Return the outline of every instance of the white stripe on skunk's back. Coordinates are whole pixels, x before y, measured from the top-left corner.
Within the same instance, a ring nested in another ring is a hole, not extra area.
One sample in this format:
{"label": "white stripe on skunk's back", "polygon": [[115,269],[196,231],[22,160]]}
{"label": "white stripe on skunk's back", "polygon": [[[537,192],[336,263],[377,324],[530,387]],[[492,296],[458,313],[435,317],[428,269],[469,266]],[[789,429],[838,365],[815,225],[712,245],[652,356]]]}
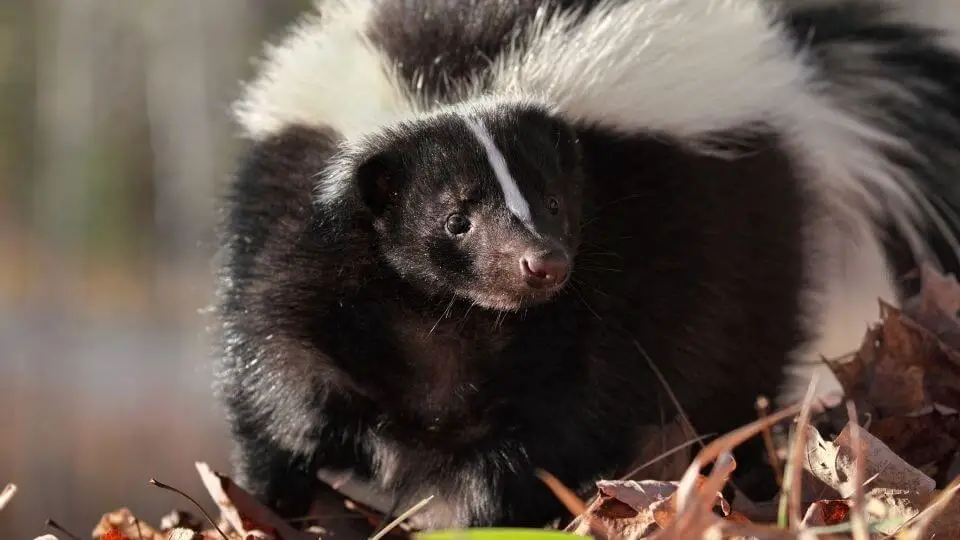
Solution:
{"label": "white stripe on skunk's back", "polygon": [[362,34],[373,11],[373,0],[325,0],[317,3],[319,13],[307,14],[280,45],[268,47],[256,79],[246,87],[242,99],[235,105],[234,113],[247,136],[256,139],[263,139],[291,125],[323,126],[332,129],[347,138],[357,137],[412,114],[416,109],[396,71],[394,64],[372,45]]}

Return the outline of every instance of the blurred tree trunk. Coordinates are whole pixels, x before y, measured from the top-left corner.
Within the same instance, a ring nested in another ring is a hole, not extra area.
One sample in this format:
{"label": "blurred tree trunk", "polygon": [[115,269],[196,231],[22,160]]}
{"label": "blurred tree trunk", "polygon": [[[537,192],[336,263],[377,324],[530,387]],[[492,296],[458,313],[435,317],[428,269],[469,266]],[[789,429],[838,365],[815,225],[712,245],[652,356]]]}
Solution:
{"label": "blurred tree trunk", "polygon": [[198,269],[205,269],[212,251],[217,188],[228,173],[228,143],[233,135],[230,106],[243,70],[241,59],[245,59],[250,50],[251,11],[246,0],[152,0],[140,14],[140,27],[146,52],[145,87],[154,180],[154,223],[159,258],[157,290],[168,290],[184,273],[196,275]]}
{"label": "blurred tree trunk", "polygon": [[43,248],[39,292],[49,297],[70,301],[65,286],[75,282],[88,263],[122,247],[137,231],[130,219],[142,214],[132,196],[145,178],[137,173],[138,149],[137,131],[141,123],[141,58],[136,31],[129,23],[133,5],[124,0],[46,0],[38,4],[36,21],[37,55],[36,143],[37,149],[36,176],[33,188],[32,225]]}
{"label": "blurred tree trunk", "polygon": [[203,23],[206,2],[154,0],[146,3],[139,17],[145,49],[145,91],[153,170],[155,201],[154,209],[158,254],[163,261],[172,263],[187,256],[194,248],[205,228],[209,212],[208,190],[202,188],[210,184],[215,169],[212,149],[213,131],[207,70],[211,54],[205,45],[205,33],[212,30]]}
{"label": "blurred tree trunk", "polygon": [[32,30],[37,6],[35,2],[1,2],[0,7],[0,95],[5,96],[0,102],[0,227],[21,228],[26,213],[22,207],[30,183],[23,180],[32,178],[33,172],[34,138],[34,116],[33,111],[36,89],[35,73],[36,65],[36,38]]}
{"label": "blurred tree trunk", "polygon": [[37,135],[39,148],[34,198],[33,225],[38,237],[47,248],[49,255],[44,256],[41,281],[50,285],[42,292],[50,298],[61,298],[62,286],[68,279],[70,270],[57,260],[60,255],[77,256],[81,246],[77,241],[77,233],[83,229],[84,215],[88,210],[83,203],[89,190],[85,176],[86,160],[93,142],[96,44],[91,34],[101,35],[102,27],[96,19],[96,0],[73,0],[65,2],[49,0],[41,3],[37,19],[38,53]]}
{"label": "blurred tree trunk", "polygon": [[[272,34],[309,4],[309,0],[266,2],[259,0],[145,0],[38,0],[36,23],[38,54],[36,124],[36,180],[33,186],[32,225],[46,251],[36,281],[47,298],[70,301],[63,284],[73,283],[86,267],[115,267],[153,283],[151,303],[178,302],[169,291],[183,288],[184,277],[206,271],[213,250],[217,195],[231,171],[237,142],[230,110],[265,35]],[[192,296],[202,292],[195,285]]]}

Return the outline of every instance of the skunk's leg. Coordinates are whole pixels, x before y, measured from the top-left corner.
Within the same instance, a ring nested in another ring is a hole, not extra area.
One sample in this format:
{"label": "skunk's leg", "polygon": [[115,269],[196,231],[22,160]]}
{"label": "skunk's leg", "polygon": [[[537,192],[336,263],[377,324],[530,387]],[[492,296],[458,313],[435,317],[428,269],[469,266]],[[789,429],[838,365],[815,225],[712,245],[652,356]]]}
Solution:
{"label": "skunk's leg", "polygon": [[236,435],[233,459],[235,479],[240,486],[247,490],[260,502],[277,512],[282,518],[287,519],[306,516],[320,488],[316,465],[317,457],[315,447],[294,452],[281,446],[269,438],[240,432]]}

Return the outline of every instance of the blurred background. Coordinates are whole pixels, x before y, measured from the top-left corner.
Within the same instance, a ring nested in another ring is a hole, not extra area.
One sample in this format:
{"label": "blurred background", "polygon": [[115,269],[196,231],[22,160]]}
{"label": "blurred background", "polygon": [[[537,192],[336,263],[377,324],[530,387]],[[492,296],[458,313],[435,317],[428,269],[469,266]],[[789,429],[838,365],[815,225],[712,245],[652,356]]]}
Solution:
{"label": "blurred background", "polygon": [[152,476],[209,502],[192,465],[200,459],[223,471],[228,470],[226,433],[210,391],[209,317],[201,312],[211,299],[211,261],[216,199],[229,176],[238,143],[228,110],[265,39],[275,40],[284,26],[309,4],[309,0],[8,0],[0,3],[0,474],[0,486],[13,481],[21,489],[0,517],[0,539],[31,539],[45,532],[44,520],[50,517],[86,539],[101,514],[126,505],[140,518],[156,523],[171,508],[186,506],[184,500],[146,484]]}

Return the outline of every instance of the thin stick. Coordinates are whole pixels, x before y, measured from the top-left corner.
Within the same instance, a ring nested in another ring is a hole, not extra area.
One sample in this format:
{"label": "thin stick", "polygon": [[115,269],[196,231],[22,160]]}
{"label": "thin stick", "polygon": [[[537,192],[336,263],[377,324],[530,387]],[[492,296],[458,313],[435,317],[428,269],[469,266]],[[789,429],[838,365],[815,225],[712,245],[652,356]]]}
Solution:
{"label": "thin stick", "polygon": [[[541,469],[536,469],[535,473],[548,487],[575,518],[583,516],[587,509],[587,505],[558,479],[548,472]],[[607,539],[611,537],[610,531],[602,521],[586,521],[594,537],[603,540]],[[599,498],[599,494],[594,498]]]}
{"label": "thin stick", "polygon": [[[706,448],[703,441],[706,437],[700,436],[673,391],[668,382],[644,348],[640,345],[638,341],[634,340],[634,344],[658,379],[665,389],[677,410],[677,414],[686,426],[689,431],[695,438],[694,440],[698,442],[702,450]],[[732,478],[727,482],[736,489],[740,489]]]}
{"label": "thin stick", "polygon": [[727,480],[734,470],[736,464],[731,452],[727,452],[720,455],[716,461],[716,465],[707,479],[701,487],[700,491],[703,498],[701,502],[703,506],[708,508],[713,507],[720,491]]}
{"label": "thin stick", "polygon": [[133,516],[134,521],[136,528],[138,536],[138,540],[143,540],[141,527],[140,526],[140,521],[137,517]]}
{"label": "thin stick", "polygon": [[800,407],[795,405],[779,411],[762,420],[757,420],[715,439],[705,446],[696,456],[695,461],[698,465],[702,466],[713,461],[722,454],[758,434],[766,426],[774,424],[796,415]]}
{"label": "thin stick", "polygon": [[229,540],[229,537],[221,530],[219,526],[212,518],[206,510],[193,498],[182,491],[169,485],[160,482],[153,478],[149,479],[150,484],[165,490],[171,491],[185,498],[192,503],[223,538],[225,540]]}
{"label": "thin stick", "polygon": [[699,442],[702,444],[702,441],[715,435],[714,433],[711,433],[694,438],[679,445],[665,452],[637,467],[627,474],[622,476],[619,480],[626,480],[637,474],[642,470],[670,456]]}
{"label": "thin stick", "polygon": [[536,474],[551,490],[554,494],[564,505],[573,516],[578,516],[582,514],[586,511],[586,505],[582,500],[554,476],[548,472],[537,468]]}
{"label": "thin stick", "polygon": [[869,540],[869,530],[866,519],[865,498],[864,493],[865,457],[860,441],[858,417],[853,400],[847,400],[848,421],[852,424],[856,424],[857,428],[851,428],[851,443],[854,449],[854,460],[853,483],[855,488],[853,506],[851,513],[852,535],[855,540]]}
{"label": "thin stick", "polygon": [[696,436],[702,449],[705,447],[702,441],[703,438],[698,435],[693,425],[667,381],[644,348],[640,345],[638,341],[634,341],[635,346],[644,358],[649,366],[661,383],[677,410],[679,416],[693,435]]}
{"label": "thin stick", "polygon": [[695,457],[681,479],[677,492],[678,507],[684,508],[686,499],[690,496],[695,485],[695,479],[704,465],[712,462],[724,453],[728,452],[733,448],[756,435],[766,426],[776,423],[796,414],[800,407],[795,405],[772,414],[764,419],[759,419],[715,439],[705,446]]}
{"label": "thin stick", "polygon": [[81,540],[80,537],[70,532],[53,520],[48,518],[45,523],[47,527],[51,528],[64,534],[69,537],[73,540]]}
{"label": "thin stick", "polygon": [[[775,478],[779,488],[782,488],[783,482],[783,471],[775,447],[770,427],[768,426],[761,433],[764,444],[768,457],[769,463],[775,474]],[[770,402],[768,398],[764,396],[758,396],[756,403],[756,408],[759,418],[763,419],[767,417],[769,413]]]}
{"label": "thin stick", "polygon": [[717,457],[715,466],[700,488],[696,489],[696,475],[685,474],[677,488],[676,496],[678,501],[678,514],[668,528],[673,531],[683,531],[688,534],[692,533],[693,528],[698,529],[698,536],[708,537],[707,532],[702,530],[702,526],[695,527],[698,521],[702,522],[705,513],[714,516],[709,510],[714,504],[723,485],[735,467],[735,462],[730,452],[725,452]]}
{"label": "thin stick", "polygon": [[782,527],[783,521],[787,516],[790,530],[797,531],[801,520],[800,511],[801,503],[800,490],[802,465],[799,463],[802,458],[806,435],[806,430],[809,425],[810,411],[814,396],[814,391],[819,381],[819,373],[814,373],[801,406],[801,410],[794,435],[793,441],[785,468],[785,476],[781,494],[780,506],[781,510],[779,520]]}
{"label": "thin stick", "polygon": [[404,512],[375,535],[370,538],[370,540],[379,540],[402,523],[404,521],[418,512],[430,502],[434,498],[434,494],[422,500],[406,511]]}
{"label": "thin stick", "polygon": [[378,510],[374,511],[360,503],[351,499],[345,499],[343,502],[345,508],[350,511],[355,513],[354,515],[360,518],[369,520],[371,523],[383,521],[390,518],[390,515],[385,515]]}
{"label": "thin stick", "polygon": [[395,495],[393,503],[391,505],[383,516],[379,518],[379,522],[374,532],[374,536],[378,535],[381,531],[385,530],[393,522],[389,521],[396,512],[399,506],[401,499],[401,495]]}

